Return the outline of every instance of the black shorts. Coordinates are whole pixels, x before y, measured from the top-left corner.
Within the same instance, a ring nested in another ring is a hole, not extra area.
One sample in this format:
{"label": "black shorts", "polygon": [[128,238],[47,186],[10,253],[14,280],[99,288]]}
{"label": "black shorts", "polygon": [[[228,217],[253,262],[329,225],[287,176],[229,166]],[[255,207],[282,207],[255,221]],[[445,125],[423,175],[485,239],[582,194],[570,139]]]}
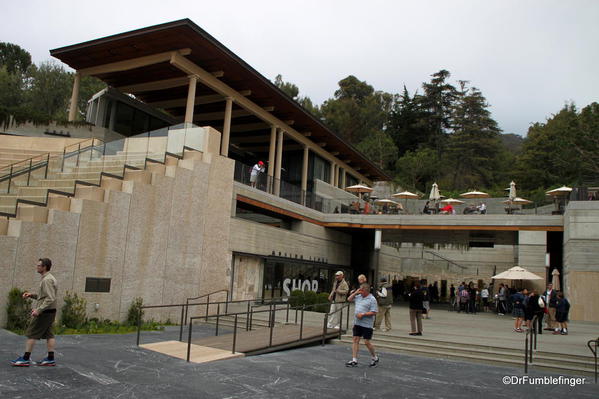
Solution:
{"label": "black shorts", "polygon": [[48,310],[43,312],[36,317],[33,318],[27,330],[26,335],[29,339],[49,339],[54,338],[52,328],[56,314],[56,310]]}
{"label": "black shorts", "polygon": [[359,325],[354,325],[353,328],[353,336],[356,337],[361,337],[367,340],[373,339],[372,338],[373,334],[373,328],[364,327]]}

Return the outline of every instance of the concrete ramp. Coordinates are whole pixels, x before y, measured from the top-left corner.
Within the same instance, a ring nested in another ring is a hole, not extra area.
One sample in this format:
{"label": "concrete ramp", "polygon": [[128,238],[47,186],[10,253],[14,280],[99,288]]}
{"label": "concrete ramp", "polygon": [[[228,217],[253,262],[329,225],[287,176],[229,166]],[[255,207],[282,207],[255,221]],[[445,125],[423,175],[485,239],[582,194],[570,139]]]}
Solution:
{"label": "concrete ramp", "polygon": [[[196,363],[203,363],[234,358],[244,357],[244,354],[238,352],[234,354],[230,350],[226,350],[215,348],[191,344],[190,361]],[[186,360],[187,352],[187,342],[171,341],[164,341],[162,342],[140,345],[140,347],[170,356],[184,360]]]}

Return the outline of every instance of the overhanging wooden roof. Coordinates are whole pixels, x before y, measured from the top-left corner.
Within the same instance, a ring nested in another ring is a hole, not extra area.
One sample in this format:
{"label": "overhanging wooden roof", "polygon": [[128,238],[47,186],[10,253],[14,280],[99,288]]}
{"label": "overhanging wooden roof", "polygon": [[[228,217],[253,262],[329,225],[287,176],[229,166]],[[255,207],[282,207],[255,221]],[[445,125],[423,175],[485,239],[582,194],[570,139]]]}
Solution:
{"label": "overhanging wooden roof", "polygon": [[[331,153],[339,152],[338,158],[350,162],[351,167],[358,168],[360,172],[374,180],[390,180],[388,176],[372,162],[279,89],[275,85],[189,19],[175,21],[51,50],[51,54],[74,69],[79,70],[156,54],[190,48],[192,52],[185,57],[207,71],[222,74],[219,80],[238,91],[251,91],[251,101],[263,107],[273,108],[272,114],[281,120],[293,120],[293,129],[299,132],[310,132],[310,140],[316,143],[326,143],[326,150]],[[184,73],[167,61],[130,70],[98,74],[90,74],[117,88],[151,82],[184,77]],[[186,86],[179,86],[166,89],[133,93],[143,101],[151,104],[179,98],[186,95]],[[180,105],[165,109],[175,116],[180,116],[184,110]],[[198,86],[197,96],[205,95],[209,96],[215,93],[206,87]],[[210,116],[211,105],[207,105],[201,109]]]}

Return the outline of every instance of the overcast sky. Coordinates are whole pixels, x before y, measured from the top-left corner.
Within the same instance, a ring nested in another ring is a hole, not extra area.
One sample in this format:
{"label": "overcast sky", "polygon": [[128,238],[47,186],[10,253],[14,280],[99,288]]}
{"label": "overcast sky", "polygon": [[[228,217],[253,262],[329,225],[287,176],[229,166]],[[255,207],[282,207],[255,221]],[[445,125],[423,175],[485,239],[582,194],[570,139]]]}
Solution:
{"label": "overcast sky", "polygon": [[599,99],[599,0],[564,0],[396,1],[280,1],[248,1],[108,0],[96,1],[30,0],[22,2],[4,2],[0,28],[0,40],[17,44],[29,51],[36,63],[50,59],[49,50],[55,48],[168,21],[189,18],[272,81],[279,72],[284,79],[298,85],[301,95],[308,95],[317,105],[333,95],[338,81],[351,74],[381,90],[393,93],[401,92],[404,84],[412,94],[435,71],[446,69],[452,73],[452,81],[467,80],[480,89],[490,103],[493,116],[505,133],[525,134],[530,123],[544,120],[563,106],[565,102],[573,101],[581,108]]}

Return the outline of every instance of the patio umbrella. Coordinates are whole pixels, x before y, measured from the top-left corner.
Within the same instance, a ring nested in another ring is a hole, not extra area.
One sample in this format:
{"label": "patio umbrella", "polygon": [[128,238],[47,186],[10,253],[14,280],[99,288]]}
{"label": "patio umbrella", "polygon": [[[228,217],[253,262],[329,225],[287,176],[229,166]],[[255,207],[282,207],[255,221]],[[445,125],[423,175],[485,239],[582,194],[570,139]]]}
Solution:
{"label": "patio umbrella", "polygon": [[354,185],[346,187],[345,190],[351,192],[358,193],[360,198],[362,193],[369,193],[373,191],[373,189],[365,185],[361,184],[356,184],[358,185]]}
{"label": "patio umbrella", "polygon": [[553,190],[551,190],[546,192],[547,195],[554,196],[563,196],[568,195],[572,190],[572,188],[564,186],[561,187]]}
{"label": "patio umbrella", "polygon": [[433,183],[429,197],[429,200],[436,201],[438,201],[441,197],[437,183]]}
{"label": "patio umbrella", "polygon": [[516,193],[516,185],[514,181],[513,181],[510,183],[508,199],[512,200],[516,198],[517,198]]}
{"label": "patio umbrella", "polygon": [[559,274],[560,275],[559,271],[556,269],[554,269],[552,273],[552,280],[553,288],[558,291],[562,290],[561,289],[560,284]]}
{"label": "patio umbrella", "polygon": [[374,201],[375,204],[380,205],[392,205],[396,206],[400,209],[403,209],[403,206],[399,203],[395,201],[387,199],[378,199]]}
{"label": "patio umbrella", "polygon": [[519,266],[515,266],[507,270],[492,277],[492,279],[515,280],[543,280],[543,278],[535,274],[530,272],[523,268]]}
{"label": "patio umbrella", "polygon": [[396,193],[392,195],[393,197],[398,198],[405,199],[405,202],[404,202],[407,208],[407,200],[410,199],[414,199],[419,198],[419,195],[408,191],[404,191],[402,192]]}
{"label": "patio umbrella", "polygon": [[532,201],[523,198],[517,197],[513,198],[515,199],[510,200],[510,199],[501,202],[505,204],[510,204],[523,205],[532,203]]}
{"label": "patio umbrella", "polygon": [[463,201],[456,199],[451,198],[447,198],[440,201],[440,202],[448,204],[456,205],[457,204],[464,204],[464,201]]}
{"label": "patio umbrella", "polygon": [[473,198],[488,198],[491,196],[488,194],[483,192],[477,191],[472,191],[468,192],[460,194],[461,197],[466,198],[472,199]]}

